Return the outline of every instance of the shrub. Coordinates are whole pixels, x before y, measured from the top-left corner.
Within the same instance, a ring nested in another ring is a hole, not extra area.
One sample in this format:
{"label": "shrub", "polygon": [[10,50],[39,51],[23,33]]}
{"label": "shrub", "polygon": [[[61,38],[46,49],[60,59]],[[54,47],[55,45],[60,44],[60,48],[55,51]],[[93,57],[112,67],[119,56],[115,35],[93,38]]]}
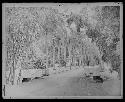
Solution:
{"label": "shrub", "polygon": [[115,54],[111,56],[111,62],[113,70],[117,71],[118,73],[120,70],[120,69],[121,65],[120,67],[121,62],[120,59],[121,61],[120,56],[120,55]]}

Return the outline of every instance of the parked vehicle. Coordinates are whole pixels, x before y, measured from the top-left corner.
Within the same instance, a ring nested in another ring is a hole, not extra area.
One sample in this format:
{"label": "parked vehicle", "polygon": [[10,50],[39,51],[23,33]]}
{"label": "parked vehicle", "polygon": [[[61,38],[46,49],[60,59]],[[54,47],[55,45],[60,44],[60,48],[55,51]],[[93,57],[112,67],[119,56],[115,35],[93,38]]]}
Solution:
{"label": "parked vehicle", "polygon": [[99,76],[93,76],[93,80],[100,83],[103,83],[103,79]]}

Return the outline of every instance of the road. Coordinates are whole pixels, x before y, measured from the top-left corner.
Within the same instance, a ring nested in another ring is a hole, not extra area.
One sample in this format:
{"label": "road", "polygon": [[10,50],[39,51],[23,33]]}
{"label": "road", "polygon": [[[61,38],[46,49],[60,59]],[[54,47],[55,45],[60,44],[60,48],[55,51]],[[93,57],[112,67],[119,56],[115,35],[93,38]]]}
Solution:
{"label": "road", "polygon": [[12,88],[8,87],[7,90],[6,95],[9,96],[17,98],[20,97],[25,97],[25,98],[29,97],[33,97],[50,96],[116,96],[120,95],[120,80],[116,79],[117,80],[112,80],[106,81],[102,84],[103,83],[94,83],[91,79],[87,79],[83,78],[84,69],[83,68],[80,68],[76,69],[65,72],[62,73],[49,76],[43,79],[35,79],[29,82],[26,82],[20,85],[11,87]]}

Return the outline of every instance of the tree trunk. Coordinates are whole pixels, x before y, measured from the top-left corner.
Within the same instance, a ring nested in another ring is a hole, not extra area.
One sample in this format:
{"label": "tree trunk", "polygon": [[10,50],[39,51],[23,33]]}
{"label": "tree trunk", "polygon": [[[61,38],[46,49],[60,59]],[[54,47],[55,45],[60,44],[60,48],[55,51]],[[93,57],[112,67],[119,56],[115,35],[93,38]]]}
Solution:
{"label": "tree trunk", "polygon": [[14,83],[17,84],[22,83],[21,74],[21,67],[22,69],[21,64],[21,60],[18,60],[16,67],[15,74]]}
{"label": "tree trunk", "polygon": [[60,51],[59,56],[59,69],[61,65],[60,61],[62,57],[62,52],[61,54],[62,50],[61,52],[62,49],[60,45],[60,49],[59,53]]}
{"label": "tree trunk", "polygon": [[11,80],[9,80],[12,86],[13,84],[14,86],[14,76],[15,72],[14,67],[14,62],[13,60],[12,66],[10,70],[10,78],[9,79]]}
{"label": "tree trunk", "polygon": [[103,72],[104,69],[104,64],[102,60],[100,60],[100,67]]}
{"label": "tree trunk", "polygon": [[53,45],[53,66],[55,70],[55,47]]}
{"label": "tree trunk", "polygon": [[14,44],[14,39],[13,42],[14,46],[13,44],[13,57],[12,62],[13,60],[12,65],[12,66],[10,70],[10,78],[9,79],[11,80],[9,80],[12,86],[13,84],[14,86],[14,80],[15,68],[15,55],[14,48],[15,44]]}
{"label": "tree trunk", "polygon": [[[66,63],[66,47],[64,45],[64,60]],[[65,67],[66,67],[66,66],[65,65]]]}
{"label": "tree trunk", "polygon": [[70,65],[70,71],[71,69],[72,64],[71,66],[72,63],[72,59],[71,50],[72,50],[69,46],[69,53]]}
{"label": "tree trunk", "polygon": [[47,48],[46,52],[47,50],[46,55],[46,64],[45,75],[48,75],[49,74],[48,63],[48,43],[47,34],[46,37],[46,50]]}

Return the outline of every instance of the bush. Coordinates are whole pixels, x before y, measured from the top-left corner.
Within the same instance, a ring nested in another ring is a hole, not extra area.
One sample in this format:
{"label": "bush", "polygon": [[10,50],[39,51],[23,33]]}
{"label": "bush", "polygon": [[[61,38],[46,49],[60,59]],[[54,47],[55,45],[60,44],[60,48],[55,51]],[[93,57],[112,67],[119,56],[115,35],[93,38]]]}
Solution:
{"label": "bush", "polygon": [[66,62],[64,60],[60,60],[60,63],[62,67],[65,66],[66,66]]}
{"label": "bush", "polygon": [[121,68],[120,63],[121,65],[120,56],[121,55],[113,54],[115,55],[111,56],[111,62],[113,70],[117,71],[118,73],[120,70],[120,66]]}
{"label": "bush", "polygon": [[41,60],[38,60],[34,63],[35,67],[35,68],[39,69],[40,68],[41,69],[45,69],[46,67]]}

